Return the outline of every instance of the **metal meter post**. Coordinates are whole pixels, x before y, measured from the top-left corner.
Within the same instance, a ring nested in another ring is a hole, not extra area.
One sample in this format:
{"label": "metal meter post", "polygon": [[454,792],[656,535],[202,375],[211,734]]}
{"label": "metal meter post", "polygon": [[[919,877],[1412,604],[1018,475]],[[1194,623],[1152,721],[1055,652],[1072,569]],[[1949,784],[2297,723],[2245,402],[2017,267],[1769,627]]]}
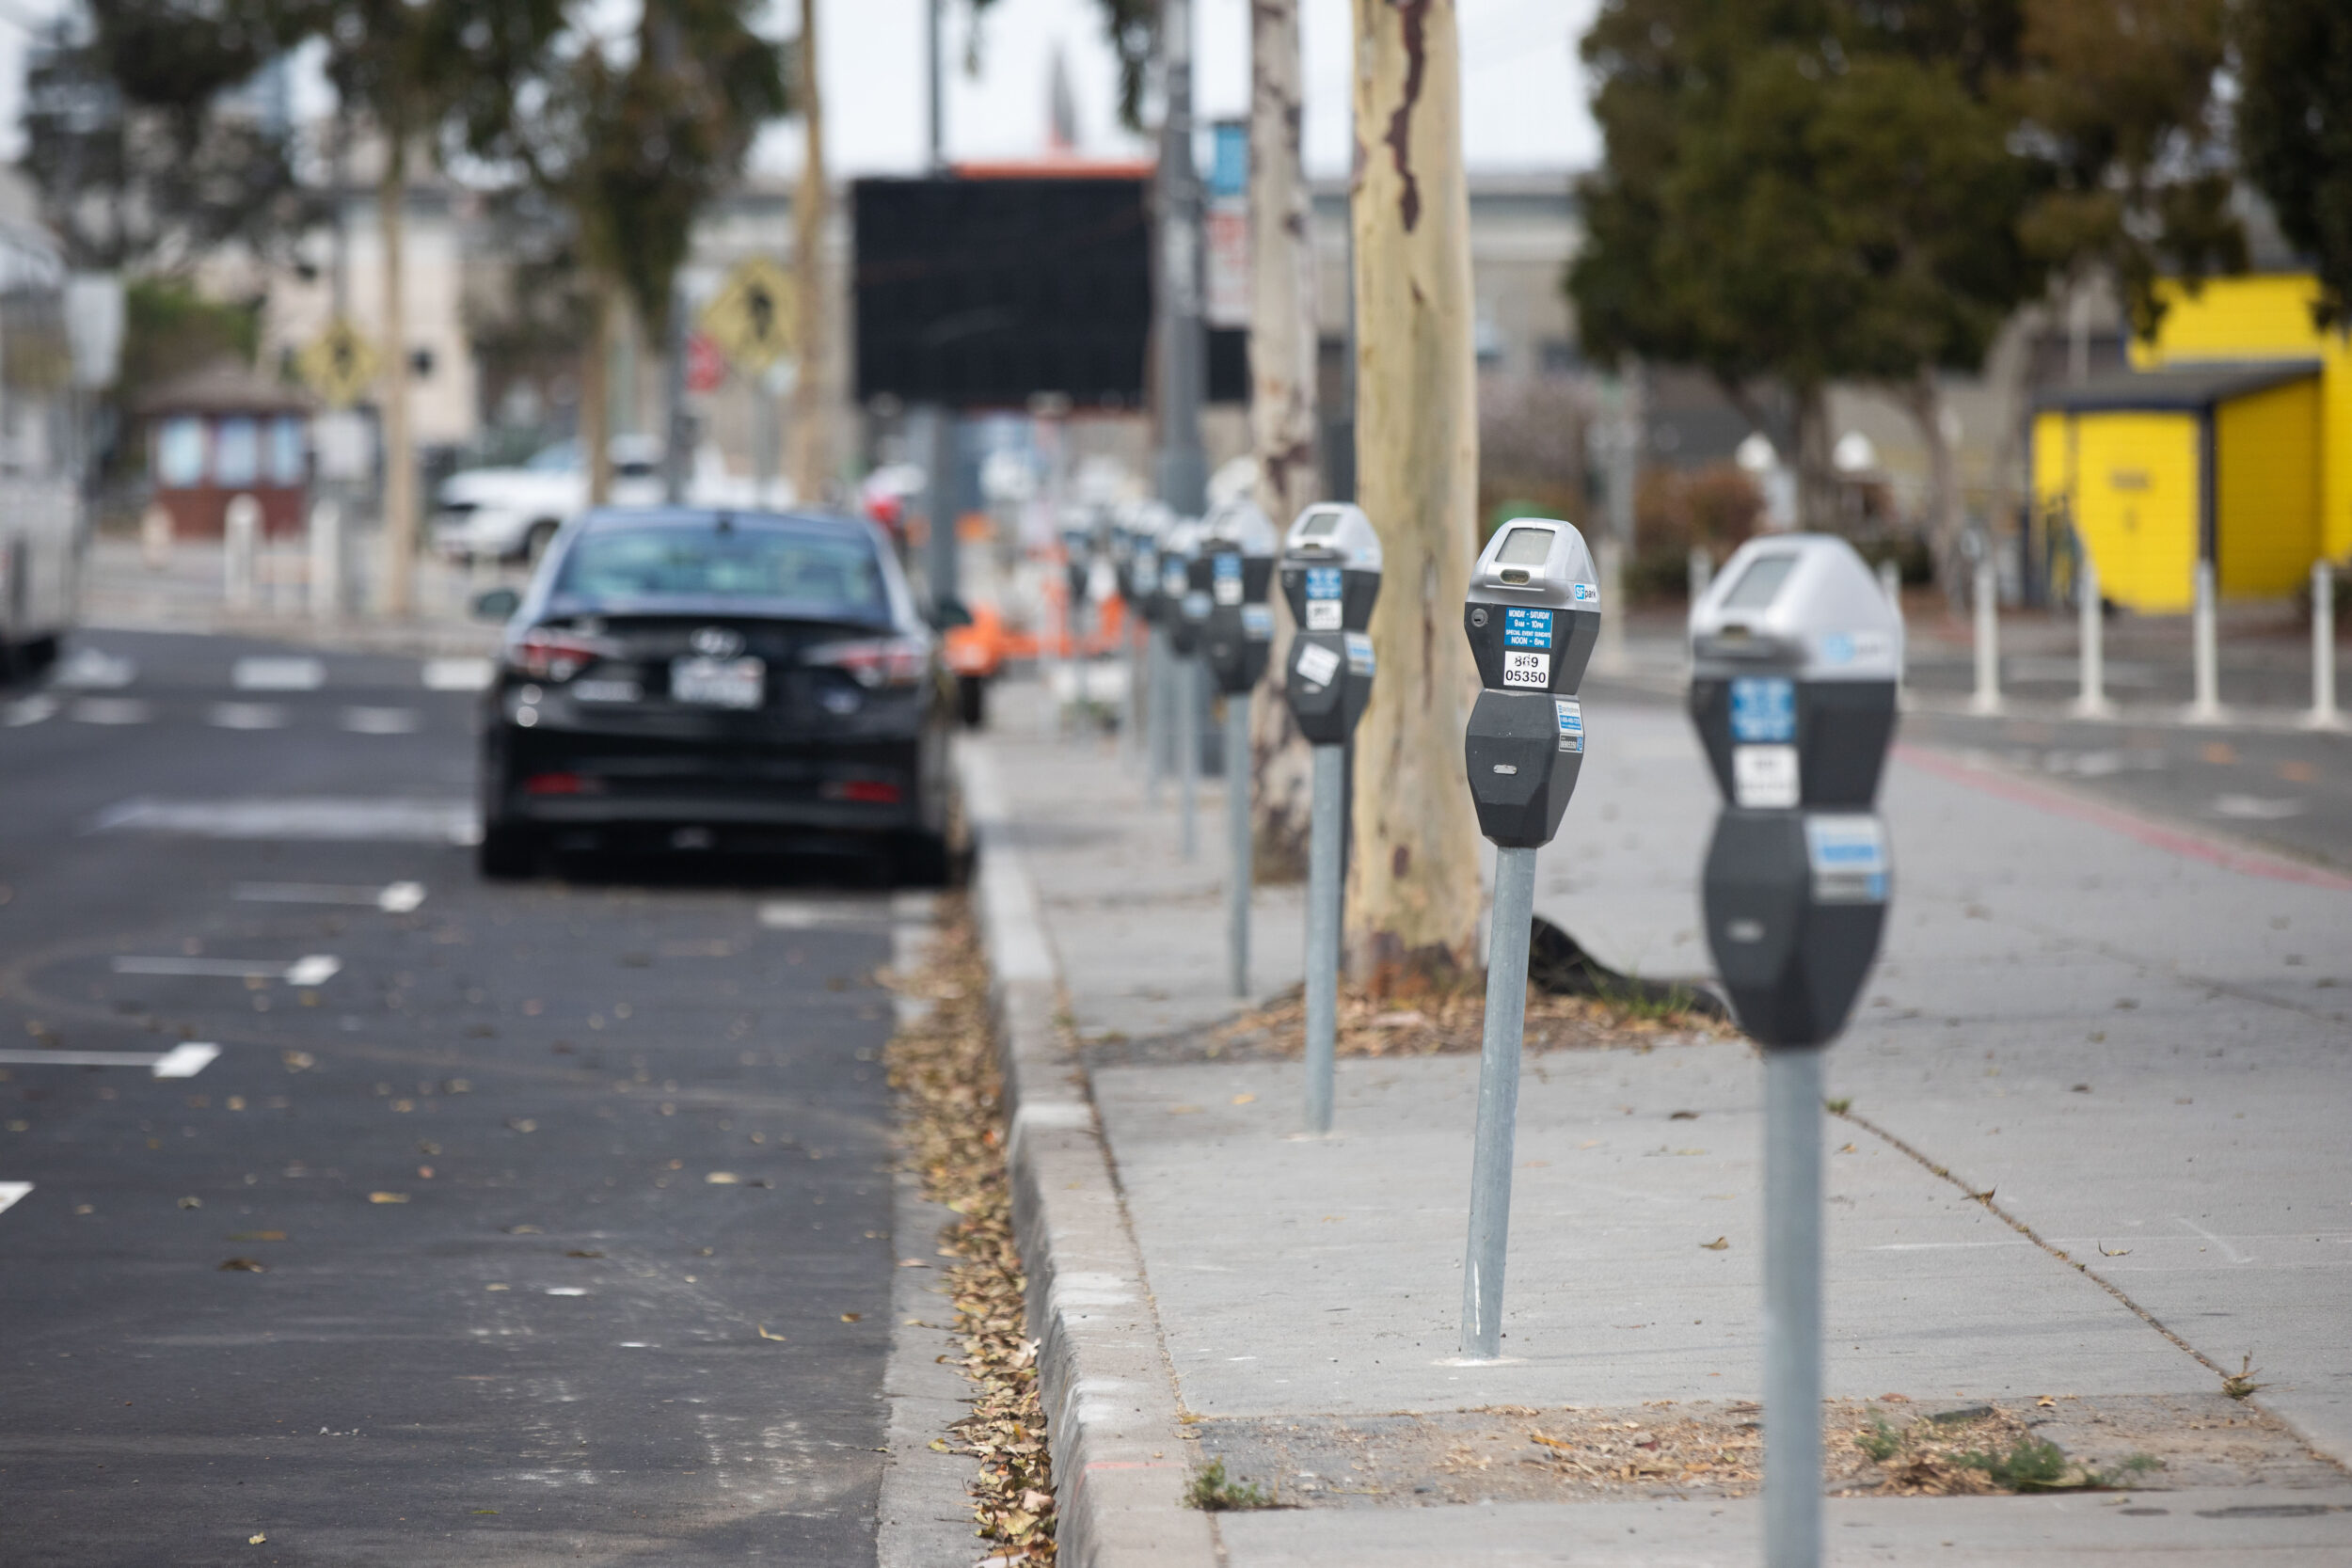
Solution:
{"label": "metal meter post", "polygon": [[1202,636],[1202,657],[1225,702],[1224,777],[1226,785],[1229,856],[1228,921],[1230,975],[1235,996],[1248,996],[1250,889],[1252,880],[1250,697],[1270,658],[1273,621],[1268,600],[1279,541],[1272,523],[1252,501],[1238,499],[1216,509],[1208,519],[1202,554],[1194,573],[1195,584],[1206,586],[1210,603]]}
{"label": "metal meter post", "polygon": [[1351,503],[1321,503],[1304,510],[1288,530],[1279,569],[1279,583],[1295,625],[1285,669],[1285,700],[1312,754],[1308,923],[1305,959],[1305,1121],[1309,1132],[1326,1132],[1331,1128],[1341,920],[1343,835],[1346,816],[1344,749],[1367,705],[1376,668],[1367,626],[1380,590],[1383,551],[1368,515]]}
{"label": "metal meter post", "polygon": [[1704,917],[1713,959],[1741,1025],[1765,1053],[1765,1511],[1768,1568],[1814,1568],[1821,1556],[1821,1258],[1823,1047],[1843,1026],[1875,956],[1886,916],[1890,874],[1885,831],[1871,808],[1894,730],[1903,651],[1901,621],[1858,553],[1835,536],[1795,534],[1752,541],[1736,553],[1692,616],[1691,711],[1724,800],[1704,867]]}
{"label": "metal meter post", "polygon": [[1209,606],[1207,592],[1193,586],[1193,570],[1200,551],[1203,530],[1199,518],[1180,519],[1163,539],[1161,557],[1163,594],[1169,606],[1167,622],[1178,777],[1180,782],[1181,858],[1189,863],[1197,853],[1196,807],[1200,759],[1200,718],[1203,701],[1199,656]]}
{"label": "metal meter post", "polygon": [[1601,632],[1601,594],[1593,560],[1582,535],[1565,521],[1530,518],[1509,522],[1487,543],[1471,574],[1463,619],[1482,687],[1465,731],[1466,768],[1482,833],[1498,846],[1463,1298],[1461,1350],[1465,1357],[1499,1357],[1518,1088],[1519,1076],[1536,849],[1555,836],[1584,757],[1585,733],[1577,690]]}
{"label": "metal meter post", "polygon": [[1167,654],[1165,623],[1168,606],[1161,591],[1159,544],[1168,519],[1163,511],[1148,507],[1136,518],[1136,538],[1130,564],[1129,596],[1146,628],[1142,720],[1146,732],[1148,798],[1155,807],[1169,757],[1167,736],[1168,726],[1165,696]]}

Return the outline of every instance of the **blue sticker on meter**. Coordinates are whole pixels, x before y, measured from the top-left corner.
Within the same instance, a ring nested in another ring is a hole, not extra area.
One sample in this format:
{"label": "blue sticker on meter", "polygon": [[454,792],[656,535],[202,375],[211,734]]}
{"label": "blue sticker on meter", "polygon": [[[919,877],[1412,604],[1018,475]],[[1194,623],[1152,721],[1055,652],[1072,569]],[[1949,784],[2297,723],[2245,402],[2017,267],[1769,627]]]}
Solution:
{"label": "blue sticker on meter", "polygon": [[1504,610],[1503,645],[1507,648],[1529,648],[1549,649],[1552,644],[1553,611],[1542,609],[1509,608]]}
{"label": "blue sticker on meter", "polygon": [[1796,722],[1793,681],[1784,677],[1740,677],[1731,681],[1731,729],[1734,741],[1743,744],[1788,744],[1795,741]]}
{"label": "blue sticker on meter", "polygon": [[1804,819],[1814,902],[1825,904],[1884,903],[1888,895],[1889,861],[1883,828],[1873,816],[1856,815],[1813,815]]}
{"label": "blue sticker on meter", "polygon": [[1231,552],[1220,552],[1211,557],[1213,578],[1212,589],[1216,604],[1229,606],[1240,605],[1244,590],[1243,564],[1241,555]]}
{"label": "blue sticker on meter", "polygon": [[1310,600],[1337,600],[1343,596],[1343,570],[1337,567],[1308,567],[1305,572],[1305,597]]}
{"label": "blue sticker on meter", "polygon": [[1555,697],[1554,701],[1558,733],[1558,752],[1582,753],[1584,733],[1581,714],[1581,705],[1578,700]]}

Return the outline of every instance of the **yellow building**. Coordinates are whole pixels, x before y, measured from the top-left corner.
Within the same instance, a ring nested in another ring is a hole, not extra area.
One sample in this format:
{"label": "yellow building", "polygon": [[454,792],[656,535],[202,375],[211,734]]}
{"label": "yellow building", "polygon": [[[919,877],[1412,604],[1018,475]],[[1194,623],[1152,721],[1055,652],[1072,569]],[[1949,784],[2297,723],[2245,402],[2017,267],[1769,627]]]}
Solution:
{"label": "yellow building", "polygon": [[2104,596],[2144,612],[2174,612],[2190,606],[2194,562],[2210,558],[2224,595],[2280,596],[2300,587],[2316,559],[2352,557],[2352,345],[2342,333],[2315,328],[2309,310],[2317,288],[2309,276],[2265,276],[2208,281],[2194,294],[2175,285],[2157,338],[2132,345],[2137,371],[2052,391],[2038,401],[2032,431],[2032,484],[2042,515],[2065,516],[2099,565]]}

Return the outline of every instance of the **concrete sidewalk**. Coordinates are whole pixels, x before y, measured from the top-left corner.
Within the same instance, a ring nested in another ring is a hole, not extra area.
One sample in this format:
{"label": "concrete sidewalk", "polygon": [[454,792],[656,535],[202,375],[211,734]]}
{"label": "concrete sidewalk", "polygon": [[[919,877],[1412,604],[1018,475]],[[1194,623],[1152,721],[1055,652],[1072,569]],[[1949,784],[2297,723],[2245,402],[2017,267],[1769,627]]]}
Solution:
{"label": "concrete sidewalk", "polygon": [[[1476,1061],[1467,1056],[1342,1060],[1336,1134],[1301,1139],[1295,1064],[1210,1056],[1201,1031],[1238,1006],[1224,991],[1220,856],[1179,863],[1173,805],[1154,810],[1111,742],[1053,737],[1032,705],[1009,700],[971,756],[991,948],[1056,976],[1083,1062],[1033,1012],[1007,1046],[1051,1092],[1047,1121],[1098,1148],[1028,1187],[1025,1242],[1050,1382],[1066,1546],[1073,1562],[1203,1561],[1212,1538],[1228,1563],[1750,1562],[1760,1553],[1756,1500],[1705,1496],[1529,1501],[1503,1476],[1416,1475],[1376,1433],[1401,1413],[1720,1407],[1760,1395],[1759,1071],[1739,1041],[1531,1054],[1522,1086],[1503,1363],[1462,1366],[1454,1358]],[[2343,1114],[2352,1084],[2352,880],[2133,817],[2084,798],[1906,749],[1883,790],[1899,882],[1886,952],[1829,1072],[1851,1115],[1830,1123],[1829,1394],[1901,1394],[1921,1406],[2055,1398],[2049,1434],[2078,1458],[2114,1464],[2127,1409],[2186,1428],[2272,1422],[2269,1459],[2215,1469],[2185,1454],[2131,1496],[1833,1499],[1830,1534],[1836,1561],[2067,1561],[2148,1555],[2184,1562],[2343,1562],[2352,1551],[2352,1214]],[[1539,866],[1538,909],[1615,966],[1658,976],[1704,973],[1694,879],[1716,800],[1686,722],[1675,708],[1598,695],[1587,703],[1592,750],[1565,825]],[[1338,1433],[1370,1433],[1352,1475],[1255,1472],[1296,1510],[1202,1516],[1178,1505],[1187,1469],[1214,1453],[1244,1467]],[[1301,918],[1295,889],[1257,898],[1253,981],[1267,993],[1296,983]],[[1089,1447],[1090,1340],[1116,1316],[1118,1453]],[[1074,1287],[1054,1253],[1057,1205],[1121,1219]],[[2218,1393],[2248,1354],[2264,1388],[2249,1407]],[[1093,1128],[1077,1127],[1072,1093],[1092,1100]]]}

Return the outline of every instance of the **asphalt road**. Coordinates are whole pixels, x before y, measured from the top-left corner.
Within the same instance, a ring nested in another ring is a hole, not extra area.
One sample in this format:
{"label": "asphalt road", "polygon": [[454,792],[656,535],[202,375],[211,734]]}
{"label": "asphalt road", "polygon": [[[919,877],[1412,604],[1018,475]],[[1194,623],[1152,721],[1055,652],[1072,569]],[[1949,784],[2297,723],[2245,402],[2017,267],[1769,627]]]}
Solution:
{"label": "asphalt road", "polygon": [[894,1249],[883,1046],[892,1011],[872,977],[914,903],[784,865],[734,884],[695,863],[574,866],[568,880],[485,886],[458,841],[470,800],[473,698],[401,657],[331,655],[286,665],[289,650],[195,637],[99,633],[82,638],[64,689],[0,698],[0,1051],[152,1053],[209,1042],[219,1054],[191,1078],[157,1079],[149,1065],[7,1064],[0,1086],[0,1560],[8,1564],[871,1563]]}

